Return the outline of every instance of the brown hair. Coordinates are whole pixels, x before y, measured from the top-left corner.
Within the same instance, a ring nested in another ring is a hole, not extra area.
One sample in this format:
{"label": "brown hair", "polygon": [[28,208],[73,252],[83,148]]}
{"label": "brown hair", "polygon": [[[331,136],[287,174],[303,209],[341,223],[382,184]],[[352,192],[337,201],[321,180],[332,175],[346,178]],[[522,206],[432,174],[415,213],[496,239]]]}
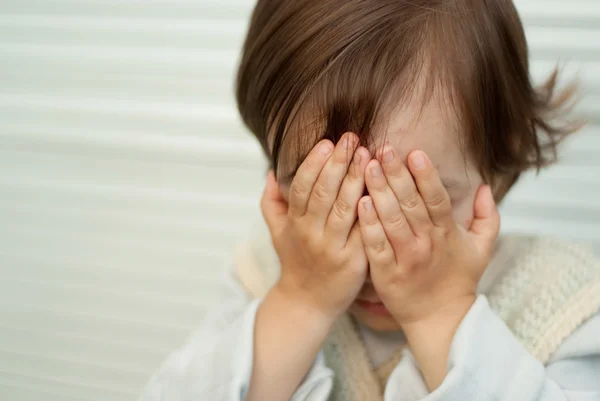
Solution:
{"label": "brown hair", "polygon": [[569,89],[556,97],[557,69],[550,77],[545,85],[536,90],[530,82],[527,45],[522,24],[511,0],[259,0],[252,17],[238,74],[237,93],[238,108],[245,123],[260,142],[277,174],[282,152],[298,164],[317,141],[325,137],[336,142],[344,132],[356,132],[365,146],[371,141],[375,130],[384,124],[391,108],[414,96],[419,78],[425,75],[424,104],[437,89],[444,92],[459,119],[463,150],[473,157],[483,176],[493,186],[496,200],[500,201],[522,172],[530,168],[540,168],[556,160],[556,144],[579,127],[558,120],[568,108],[573,91]]}

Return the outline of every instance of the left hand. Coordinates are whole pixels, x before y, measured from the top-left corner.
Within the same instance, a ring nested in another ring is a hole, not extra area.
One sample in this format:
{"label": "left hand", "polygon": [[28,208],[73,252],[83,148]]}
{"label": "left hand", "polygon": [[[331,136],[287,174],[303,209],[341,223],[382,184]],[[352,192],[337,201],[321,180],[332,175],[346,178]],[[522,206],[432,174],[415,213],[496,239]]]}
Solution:
{"label": "left hand", "polygon": [[382,162],[372,159],[366,169],[366,184],[369,194],[361,199],[359,206],[359,219],[362,237],[370,264],[371,278],[381,300],[401,327],[421,321],[431,321],[436,316],[443,316],[448,305],[462,304],[460,322],[474,301],[477,285],[490,259],[500,226],[500,220],[490,187],[486,185],[479,188],[474,205],[474,219],[469,230],[458,224],[453,219],[450,198],[429,158],[423,151],[413,151],[409,156],[408,169],[393,148],[387,144],[383,151]]}

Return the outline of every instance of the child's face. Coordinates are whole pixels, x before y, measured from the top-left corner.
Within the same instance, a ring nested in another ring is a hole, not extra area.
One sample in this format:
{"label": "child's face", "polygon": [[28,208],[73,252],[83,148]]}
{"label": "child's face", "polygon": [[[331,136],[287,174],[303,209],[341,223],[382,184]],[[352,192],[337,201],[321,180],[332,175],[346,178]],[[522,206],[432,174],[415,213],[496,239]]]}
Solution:
{"label": "child's face", "polygon": [[[473,218],[473,206],[476,193],[479,186],[483,184],[483,179],[469,157],[463,153],[460,147],[458,135],[452,125],[457,123],[444,116],[442,106],[433,98],[424,109],[420,104],[409,105],[394,115],[390,122],[389,128],[385,136],[377,140],[372,151],[382,148],[386,140],[394,147],[404,160],[411,151],[418,149],[426,152],[436,167],[452,201],[453,213],[456,222],[469,227]],[[392,331],[401,329],[383,307],[372,307],[367,310],[356,302],[350,307],[350,312],[362,323],[375,330],[382,331]],[[356,300],[374,302],[380,302],[377,292],[368,277],[366,282]],[[289,188],[286,184],[281,186],[284,197],[287,199]]]}

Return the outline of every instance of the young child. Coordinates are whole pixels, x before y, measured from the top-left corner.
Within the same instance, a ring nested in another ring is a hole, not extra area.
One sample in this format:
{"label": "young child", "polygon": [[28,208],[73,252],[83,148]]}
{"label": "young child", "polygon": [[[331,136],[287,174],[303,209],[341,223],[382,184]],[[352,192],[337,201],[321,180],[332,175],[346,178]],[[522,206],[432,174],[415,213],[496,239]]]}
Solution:
{"label": "young child", "polygon": [[498,236],[500,218],[495,208],[523,171],[552,163],[558,142],[578,127],[566,124],[561,113],[570,93],[555,94],[556,72],[540,90],[530,84],[526,38],[511,0],[259,0],[252,18],[239,71],[237,100],[243,118],[272,163],[261,207],[269,232],[258,231],[239,253],[228,281],[231,302],[212,311],[189,342],[167,360],[145,389],[141,400],[354,401],[485,401],[583,401],[600,400],[600,266],[586,249],[545,238]]}

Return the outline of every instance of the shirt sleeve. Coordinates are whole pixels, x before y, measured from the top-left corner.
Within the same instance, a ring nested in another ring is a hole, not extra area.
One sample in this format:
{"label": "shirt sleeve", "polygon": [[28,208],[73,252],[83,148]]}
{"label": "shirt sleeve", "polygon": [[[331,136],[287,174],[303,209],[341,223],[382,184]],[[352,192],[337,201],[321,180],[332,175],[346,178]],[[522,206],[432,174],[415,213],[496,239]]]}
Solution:
{"label": "shirt sleeve", "polygon": [[491,309],[484,295],[480,295],[459,326],[451,346],[448,364],[448,374],[440,387],[429,393],[410,351],[405,351],[405,357],[392,373],[385,392],[385,401],[514,401],[600,401],[600,314],[591,318],[562,344],[546,367],[522,346],[504,323]]}
{"label": "shirt sleeve", "polygon": [[[229,274],[224,285],[229,292],[228,301],[208,313],[197,330],[189,339],[185,345],[170,355],[157,372],[153,375],[140,395],[139,401],[182,401],[187,400],[236,401],[244,400],[250,381],[252,371],[255,315],[261,300],[249,300],[245,292],[233,275]],[[323,357],[320,353],[312,367],[293,396],[292,401],[325,401],[330,393],[333,382],[333,372],[326,367]]]}

